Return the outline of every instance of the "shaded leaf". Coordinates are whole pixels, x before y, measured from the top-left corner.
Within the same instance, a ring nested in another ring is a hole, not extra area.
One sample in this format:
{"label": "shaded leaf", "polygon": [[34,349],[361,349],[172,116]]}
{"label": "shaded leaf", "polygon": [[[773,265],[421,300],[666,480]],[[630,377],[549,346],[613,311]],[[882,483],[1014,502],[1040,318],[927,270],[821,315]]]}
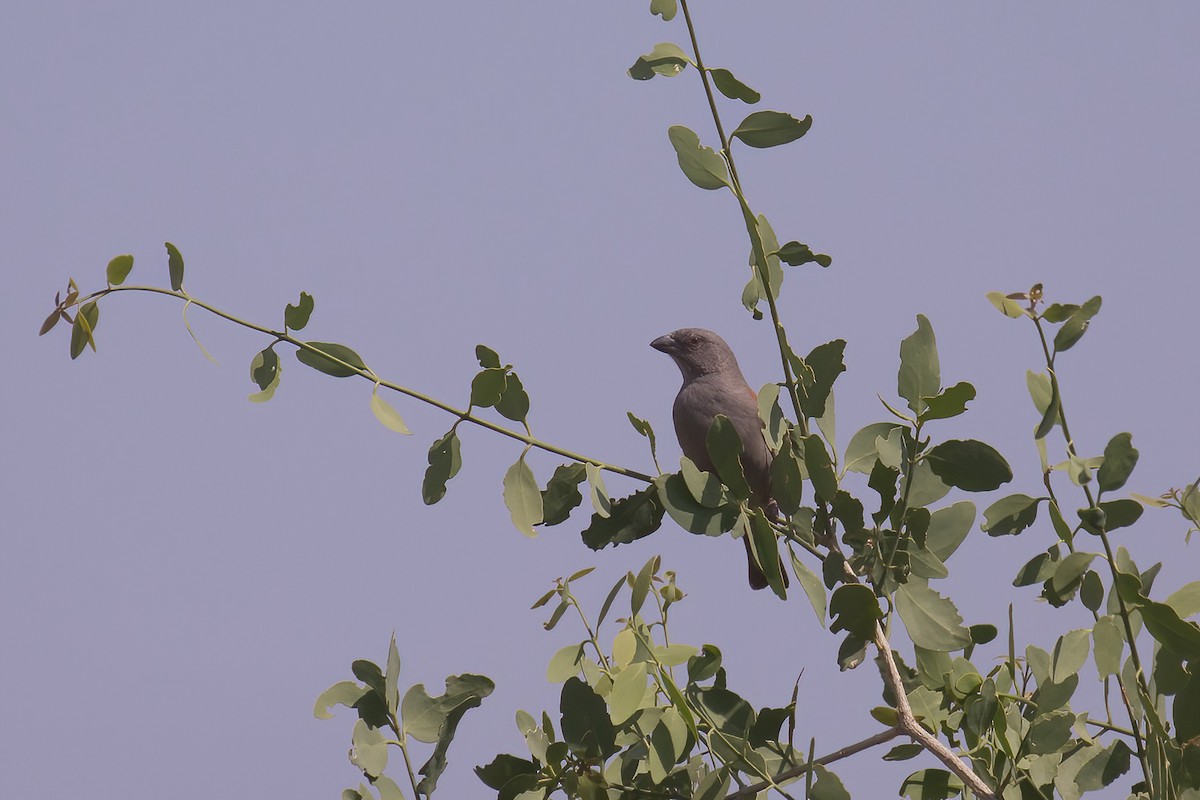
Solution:
{"label": "shaded leaf", "polygon": [[1132,445],[1132,437],[1130,433],[1119,433],[1110,440],[1104,449],[1104,461],[1099,468],[1096,474],[1097,483],[1101,492],[1111,491],[1123,487],[1133,470],[1137,462],[1139,453]]}
{"label": "shaded leaf", "polygon": [[816,253],[807,245],[794,240],[788,242],[779,248],[777,254],[781,260],[791,266],[798,266],[812,262],[818,263],[822,268],[828,268],[832,262],[831,257],[825,254]]}
{"label": "shaded leaf", "polygon": [[832,619],[830,631],[834,633],[845,630],[864,640],[873,640],[877,620],[882,619],[883,614],[877,599],[871,589],[861,584],[843,584],[835,590],[829,602],[829,614]]}
{"label": "shaded leaf", "polygon": [[469,675],[453,676],[447,679],[447,693],[437,700],[446,712],[439,730],[433,753],[419,771],[423,777],[417,786],[417,791],[428,798],[435,790],[439,779],[448,765],[447,752],[462,718],[468,710],[480,706],[483,698],[489,696],[494,689],[493,681],[483,676]]}
{"label": "shaded leaf", "polygon": [[359,374],[359,370],[365,370],[365,363],[356,352],[341,344],[311,341],[304,343],[306,347],[296,350],[296,357],[303,364],[326,374],[336,377],[349,377]]}
{"label": "shaded leaf", "polygon": [[706,448],[721,481],[727,487],[740,499],[749,499],[752,493],[744,474],[740,458],[743,448],[741,439],[731,420],[723,414],[716,414],[708,431],[706,439]]}
{"label": "shaded leaf", "polygon": [[943,390],[935,396],[925,398],[926,408],[919,418],[922,422],[939,419],[952,418],[965,412],[967,403],[976,397],[976,389],[969,383],[962,382]]}
{"label": "shaded leaf", "polygon": [[976,511],[974,503],[967,501],[962,501],[938,510],[932,513],[926,537],[925,547],[943,562],[949,559],[969,533],[975,519]]}
{"label": "shaded leaf", "polygon": [[1039,502],[1047,498],[1034,498],[1024,494],[1014,494],[998,500],[985,510],[985,520],[980,528],[991,536],[1016,535],[1031,526],[1036,520]]}
{"label": "shaded leaf", "polygon": [[939,360],[934,332],[927,318],[923,315],[917,315],[917,330],[902,341],[900,348],[900,365],[897,382],[899,396],[907,400],[909,408],[916,414],[921,415],[926,409],[926,398],[936,396],[941,390]]}
{"label": "shaded leaf", "polygon": [[973,492],[991,491],[1012,480],[1012,470],[1001,454],[989,445],[975,440],[949,440],[937,445],[927,452],[924,459],[938,478],[947,485]]}
{"label": "shaded leaf", "polygon": [[572,752],[581,758],[604,759],[619,750],[615,743],[616,731],[609,716],[604,700],[586,683],[576,677],[571,677],[564,683],[560,698],[561,730],[563,738]]}
{"label": "shaded leaf", "polygon": [[747,86],[735,77],[728,69],[716,68],[709,71],[714,83],[719,91],[729,99],[739,100],[748,104],[754,104],[759,102],[761,98],[760,93]]}
{"label": "shaded leaf", "polygon": [[801,437],[804,450],[804,462],[811,482],[818,497],[829,502],[837,494],[837,480],[830,457],[823,442],[817,434],[811,434]]}
{"label": "shaded leaf", "polygon": [[688,64],[692,63],[690,59],[682,49],[673,43],[659,43],[648,53],[639,57],[626,73],[636,80],[648,80],[658,75],[666,77],[674,77],[684,70]]}
{"label": "shaded leaf", "polygon": [[805,358],[804,362],[811,372],[812,378],[800,381],[802,409],[807,417],[818,418],[825,414],[827,402],[834,384],[839,375],[847,370],[844,361],[845,340],[838,339],[815,347]]}
{"label": "shaded leaf", "polygon": [[284,315],[285,327],[291,330],[296,331],[303,329],[307,325],[314,307],[314,301],[312,296],[306,292],[301,292],[299,300],[297,305],[288,304],[285,309]]}
{"label": "shaded leaf", "polygon": [[583,464],[577,462],[558,466],[542,493],[543,515],[543,525],[550,526],[559,524],[567,520],[572,511],[582,503],[582,495],[577,486],[585,479],[585,469]]}
{"label": "shaded leaf", "polygon": [[260,391],[265,391],[276,381],[279,370],[279,361],[278,356],[272,348],[268,347],[257,354],[252,361],[250,375],[253,382],[259,387]]}
{"label": "shaded leaf", "polygon": [[470,402],[472,406],[483,408],[489,408],[496,405],[500,400],[504,392],[507,379],[506,371],[501,368],[485,368],[475,375],[472,380],[470,394]]}
{"label": "shaded leaf", "polygon": [[813,121],[811,116],[807,116],[802,120],[798,120],[786,113],[774,111],[760,111],[749,114],[734,131],[730,137],[740,139],[749,146],[756,148],[767,148],[789,143],[803,136],[811,127]]}
{"label": "shaded leaf", "polygon": [[168,253],[168,262],[170,283],[173,290],[177,292],[181,291],[184,277],[184,260],[176,245],[166,241],[165,246]]}
{"label": "shaded leaf", "polygon": [[444,436],[432,444],[427,457],[428,465],[422,485],[422,497],[425,504],[433,505],[443,498],[446,492],[446,483],[457,474],[461,466],[460,442],[453,428]]}
{"label": "shaded leaf", "polygon": [[659,498],[659,491],[656,485],[647,487],[627,497],[613,501],[608,518],[593,514],[590,524],[581,534],[584,542],[591,549],[598,550],[610,544],[616,545],[631,542],[648,535],[660,527],[665,508]]}

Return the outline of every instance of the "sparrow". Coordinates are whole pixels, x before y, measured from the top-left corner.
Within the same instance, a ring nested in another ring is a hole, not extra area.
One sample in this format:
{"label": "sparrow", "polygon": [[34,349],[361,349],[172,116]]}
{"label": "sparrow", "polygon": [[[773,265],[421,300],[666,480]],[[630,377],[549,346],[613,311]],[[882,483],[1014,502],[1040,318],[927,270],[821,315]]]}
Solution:
{"label": "sparrow", "polygon": [[[707,448],[707,436],[714,419],[719,413],[729,418],[742,443],[741,462],[746,480],[752,492],[751,503],[765,510],[770,518],[776,518],[779,511],[770,497],[770,467],[773,456],[763,435],[764,425],[759,415],[756,394],[747,383],[729,345],[717,333],[701,328],[683,328],[657,338],[650,343],[651,347],[670,356],[682,373],[683,382],[673,406],[673,421],[681,451],[701,470],[717,474]],[[754,558],[748,536],[742,536],[747,553],[749,582],[754,590],[766,588],[767,580]],[[789,581],[781,562],[781,572],[786,587]]]}

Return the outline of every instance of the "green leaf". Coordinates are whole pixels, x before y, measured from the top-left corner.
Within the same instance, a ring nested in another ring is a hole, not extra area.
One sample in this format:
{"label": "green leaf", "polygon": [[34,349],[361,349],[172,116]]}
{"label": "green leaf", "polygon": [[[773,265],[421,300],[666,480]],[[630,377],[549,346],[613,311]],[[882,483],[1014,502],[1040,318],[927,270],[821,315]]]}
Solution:
{"label": "green leaf", "polygon": [[370,405],[372,412],[381,424],[390,430],[405,435],[411,435],[412,431],[407,426],[398,411],[378,395],[378,383],[371,396]]}
{"label": "green leaf", "polygon": [[709,71],[714,83],[721,94],[732,100],[739,100],[748,104],[754,104],[759,102],[761,98],[760,93],[747,86],[736,78],[729,70],[722,68],[709,69]]}
{"label": "green leaf", "polygon": [[773,592],[782,600],[787,600],[785,575],[782,571],[783,566],[779,557],[778,542],[774,531],[761,509],[756,509],[750,520],[750,529],[749,534],[752,538],[753,552],[761,570]]}
{"label": "green leaf", "polygon": [[277,380],[279,372],[279,361],[278,356],[272,348],[268,347],[256,355],[252,362],[250,373],[252,381],[264,392]]}
{"label": "green leaf", "polygon": [[622,668],[615,676],[612,687],[607,699],[610,718],[613,723],[620,725],[640,709],[647,690],[647,663],[637,662]]}
{"label": "green leaf", "polygon": [[518,422],[524,422],[528,415],[530,408],[530,399],[521,381],[515,372],[510,371],[507,376],[504,392],[495,407],[500,414],[508,419]]}
{"label": "green leaf", "polygon": [[348,708],[354,708],[356,704],[370,689],[352,681],[340,681],[327,689],[317,698],[314,708],[314,717],[318,719],[330,719],[333,715],[330,710],[332,706],[340,704]]}
{"label": "green leaf", "polygon": [[798,511],[802,502],[803,485],[802,462],[789,433],[784,439],[779,452],[772,461],[769,470],[771,496],[784,514],[790,516]]}
{"label": "green leaf", "polygon": [[398,680],[401,667],[401,661],[396,643],[395,630],[390,637],[384,684],[385,703],[389,711],[394,714],[399,710]]}
{"label": "green leaf", "polygon": [[1108,615],[1099,618],[1094,625],[1092,630],[1094,653],[1094,659],[1100,679],[1120,673],[1124,642],[1124,636],[1121,630],[1120,624],[1114,616]]}
{"label": "green leaf", "polygon": [[924,457],[935,475],[946,485],[973,492],[991,491],[1010,481],[1013,477],[1011,469],[1001,454],[987,444],[974,440],[948,440],[932,448]]}
{"label": "green leaf", "polygon": [[740,499],[749,499],[752,493],[745,477],[740,458],[743,448],[741,438],[728,417],[722,414],[716,414],[707,433],[706,448],[721,481],[727,487]]}
{"label": "green leaf", "polygon": [[1081,581],[1083,576],[1096,556],[1095,553],[1075,552],[1069,554],[1058,563],[1051,580],[1051,588],[1061,594],[1071,589],[1076,583]]}
{"label": "green leaf", "polygon": [[809,800],[851,800],[851,796],[837,776],[825,766],[821,764],[813,764],[813,773],[816,779],[808,796]]}
{"label": "green leaf", "polygon": [[173,291],[177,292],[182,291],[182,287],[184,275],[184,260],[176,245],[166,241],[165,246],[168,253],[168,262],[170,283]]}
{"label": "green leaf", "polygon": [[701,505],[707,508],[716,508],[734,502],[730,494],[722,485],[719,479],[712,473],[700,470],[691,460],[684,456],[680,459],[681,467],[680,474],[693,498]]}
{"label": "green leaf", "polygon": [[648,421],[638,418],[631,412],[627,412],[627,416],[631,424],[638,433],[648,439],[652,460],[657,461],[656,448],[656,438],[655,433],[651,425]]}
{"label": "green leaf", "polygon": [[678,9],[677,0],[651,0],[650,7],[651,14],[661,17],[663,21],[671,21],[675,16]]}
{"label": "green leaf", "polygon": [[498,355],[495,351],[483,344],[477,344],[475,351],[476,357],[481,368],[488,369],[497,369],[501,368],[501,361]]}
{"label": "green leaf", "polygon": [[494,790],[500,790],[510,781],[519,776],[532,776],[537,774],[539,768],[532,761],[505,754],[499,754],[488,765],[474,767],[474,772],[485,785]]}
{"label": "green leaf", "polygon": [[[1134,500],[1129,499],[1101,502],[1099,508],[1104,514],[1104,528],[1107,532],[1134,525],[1140,518],[1144,511],[1143,506]],[[1091,528],[1085,523],[1083,527],[1093,533],[1098,533],[1098,529]]]}
{"label": "green leaf", "polygon": [[81,307],[74,318],[70,343],[70,355],[73,361],[81,354],[86,347],[90,346],[95,353],[96,347],[93,333],[98,323],[99,309],[96,301],[91,301]]}
{"label": "green leaf", "polygon": [[1049,675],[1050,681],[1054,683],[1063,683],[1072,675],[1078,672],[1086,662],[1089,654],[1090,642],[1090,630],[1079,629],[1068,632],[1059,638],[1051,655],[1051,663]]}
{"label": "green leaf", "polygon": [[1009,318],[1019,318],[1023,316],[1028,316],[1026,309],[1015,300],[1007,297],[1004,293],[996,291],[991,291],[986,294],[987,299],[1002,313]]}
{"label": "green leaf", "polygon": [[807,417],[818,418],[825,414],[827,402],[834,384],[839,375],[847,370],[844,361],[845,340],[838,339],[815,347],[803,360],[811,372],[812,378],[800,382],[802,409]]}
{"label": "green leaf", "polygon": [[696,133],[683,126],[672,126],[668,132],[670,141],[676,152],[679,165],[685,176],[699,188],[713,190],[729,186],[729,175],[726,161],[711,148],[702,146]]}
{"label": "green leaf", "polygon": [[963,649],[971,644],[970,632],[962,623],[962,619],[953,602],[931,589],[914,582],[901,585],[895,596],[897,610],[914,644],[928,650],[951,652]]}
{"label": "green leaf", "polygon": [[423,777],[416,787],[419,794],[425,797],[431,796],[448,764],[447,753],[461,719],[468,710],[480,706],[483,698],[491,694],[495,684],[485,676],[469,675],[453,676],[447,679],[447,693],[437,699],[444,711],[444,718],[439,730],[433,753],[419,771]]}
{"label": "green leaf", "polygon": [[960,415],[965,412],[967,403],[976,397],[976,389],[969,383],[961,382],[953,386],[945,389],[935,396],[925,398],[926,409],[919,417],[920,421],[925,422],[932,420],[950,418]]}
{"label": "green leaf", "polygon": [[873,470],[874,464],[879,457],[876,443],[877,439],[887,440],[892,431],[904,427],[894,422],[878,422],[866,426],[854,434],[847,447],[844,458],[844,469],[869,475]]}
{"label": "green leaf", "polygon": [[314,301],[312,296],[306,292],[301,292],[298,304],[294,306],[290,304],[286,306],[284,314],[285,327],[293,331],[301,330],[307,325],[314,307]]}
{"label": "green leaf", "polygon": [[862,639],[870,641],[874,638],[876,622],[883,617],[878,601],[871,589],[861,584],[843,584],[834,591],[829,603],[829,614],[832,619],[830,631],[834,633],[845,630]]}
{"label": "green leaf", "polygon": [[1196,670],[1193,664],[1193,670],[1187,682],[1176,694],[1173,706],[1173,718],[1176,736],[1179,741],[1187,742],[1200,736],[1200,670]]}
{"label": "green leaf", "polygon": [[503,482],[503,496],[505,504],[509,511],[514,526],[525,535],[532,538],[536,536],[535,526],[543,521],[543,508],[541,496],[535,476],[526,463],[523,456],[506,471]]}
{"label": "green leaf", "polygon": [[498,403],[504,391],[506,383],[506,372],[501,368],[486,368],[475,375],[471,382],[470,401],[472,406],[484,408],[492,407]]}
{"label": "green leaf", "polygon": [[926,410],[926,398],[937,396],[941,389],[939,360],[934,332],[927,318],[923,315],[917,315],[917,330],[901,342],[900,350],[900,366],[898,374],[898,394],[908,401],[908,406],[915,414],[920,415]]}
{"label": "green leaf", "polygon": [[1053,575],[1058,562],[1052,559],[1049,553],[1042,552],[1031,559],[1019,570],[1012,586],[1019,587],[1028,586],[1044,582]]}
{"label": "green leaf", "polygon": [[687,54],[679,47],[672,43],[658,43],[650,52],[639,57],[626,73],[635,80],[648,80],[658,75],[666,77],[673,77],[682,72],[691,61]]}
{"label": "green leaf", "polygon": [[825,588],[821,578],[810,568],[793,554],[791,558],[794,573],[798,580],[800,585],[809,601],[820,624],[825,628],[827,603]]}
{"label": "green leaf", "polygon": [[1036,520],[1039,502],[1047,498],[1034,498],[1024,494],[1014,494],[998,500],[985,510],[985,520],[980,528],[991,536],[1017,535],[1032,525]]}
{"label": "green leaf", "polygon": [[296,356],[299,361],[307,366],[334,377],[350,377],[359,374],[359,370],[365,370],[365,363],[356,352],[341,344],[311,341],[304,343],[307,347],[296,350]]}
{"label": "green leaf", "polygon": [[108,284],[114,286],[121,285],[129,275],[133,267],[134,261],[134,256],[129,254],[115,256],[108,264],[106,270],[106,278]]}
{"label": "green leaf", "polygon": [[825,254],[816,253],[807,245],[794,240],[782,245],[777,252],[778,257],[784,262],[791,266],[799,266],[812,262],[818,263],[822,268],[828,268],[832,262],[831,257]]}
{"label": "green leaf", "polygon": [[749,114],[730,136],[742,140],[746,145],[756,148],[767,148],[789,143],[803,136],[811,127],[813,121],[811,116],[807,116],[802,120],[798,120],[786,113],[774,111],[760,111]]}
{"label": "green leaf", "polygon": [[1089,569],[1084,575],[1081,582],[1079,595],[1082,603],[1090,611],[1097,612],[1103,604],[1104,596],[1104,588],[1098,573]]}
{"label": "green leaf", "polygon": [[1132,437],[1130,433],[1119,433],[1110,440],[1104,449],[1104,461],[1099,468],[1096,475],[1097,482],[1101,492],[1111,491],[1123,487],[1133,470],[1137,462],[1139,453],[1132,445]]}
{"label": "green leaf", "polygon": [[375,778],[381,775],[387,764],[388,748],[385,738],[381,732],[360,719],[355,724],[352,736],[352,745],[350,757],[351,763],[358,767],[370,778]]}
{"label": "green leaf", "polygon": [[582,495],[577,486],[585,479],[585,466],[578,462],[558,466],[542,493],[543,515],[543,525],[549,526],[559,524],[567,520],[572,511],[582,503]]}
{"label": "green leaf", "polygon": [[976,510],[974,503],[967,501],[961,501],[950,506],[938,510],[932,513],[926,537],[925,548],[935,555],[943,562],[947,561],[968,535],[975,520]]}
{"label": "green leaf", "polygon": [[689,686],[689,694],[711,722],[714,728],[724,734],[743,739],[747,737],[754,722],[755,714],[750,704],[737,694],[727,689],[718,687],[698,687],[693,689]]}
{"label": "green leaf", "polygon": [[446,483],[457,474],[461,466],[460,443],[455,430],[453,429],[440,439],[434,442],[428,453],[428,465],[422,487],[422,497],[425,504],[430,505],[435,504],[443,498],[446,492]]}
{"label": "green leaf", "polygon": [[590,524],[582,533],[583,542],[594,551],[610,545],[629,543],[652,533],[661,526],[665,507],[659,499],[658,486],[654,485],[641,490],[628,497],[613,501],[608,518],[593,514]]}
{"label": "green leaf", "polygon": [[738,505],[727,504],[712,508],[702,505],[696,501],[682,475],[678,473],[660,475],[655,478],[653,488],[657,490],[657,496],[660,501],[660,515],[663,508],[679,526],[692,533],[713,536],[718,536],[733,529],[739,512]]}
{"label": "green leaf", "polygon": [[561,715],[561,733],[570,750],[579,757],[590,759],[605,759],[620,749],[615,745],[616,730],[611,721],[604,700],[586,683],[575,676],[565,681],[561,694],[560,707]]}
{"label": "green leaf", "polygon": [[1195,581],[1185,585],[1171,594],[1165,602],[1174,609],[1181,619],[1185,619],[1200,612],[1200,581]]}
{"label": "green leaf", "polygon": [[1090,320],[1100,311],[1101,299],[1098,295],[1087,301],[1066,320],[1056,333],[1054,340],[1054,353],[1064,352],[1074,346],[1082,337],[1090,325]]}
{"label": "green leaf", "polygon": [[585,474],[589,487],[589,496],[595,513],[602,517],[610,516],[612,503],[603,478],[603,470],[597,465],[589,462],[584,464]]}
{"label": "green leaf", "polygon": [[837,492],[837,479],[828,452],[819,436],[815,434],[800,437],[804,450],[804,460],[810,480],[818,497],[826,501],[831,501]]}
{"label": "green leaf", "polygon": [[1135,606],[1140,612],[1146,629],[1154,639],[1179,656],[1190,661],[1200,660],[1200,628],[1195,623],[1181,619],[1176,611],[1169,605],[1152,601],[1143,594],[1142,581],[1136,576],[1121,572],[1117,574],[1116,586],[1121,598],[1128,604]]}
{"label": "green leaf", "polygon": [[913,800],[945,800],[950,797],[958,795],[962,792],[963,786],[962,781],[948,771],[930,768],[921,770],[913,773],[902,782],[900,794]]}
{"label": "green leaf", "polygon": [[916,744],[902,744],[894,747],[882,756],[883,761],[902,761],[911,759],[924,752],[924,748],[920,745]]}

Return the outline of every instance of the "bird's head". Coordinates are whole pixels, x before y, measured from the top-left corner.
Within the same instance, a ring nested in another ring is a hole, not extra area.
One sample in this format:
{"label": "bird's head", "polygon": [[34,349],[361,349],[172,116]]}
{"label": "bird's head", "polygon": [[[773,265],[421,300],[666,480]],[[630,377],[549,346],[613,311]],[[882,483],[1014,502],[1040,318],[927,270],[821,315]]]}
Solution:
{"label": "bird's head", "polygon": [[680,369],[685,381],[709,374],[732,371],[740,376],[740,370],[733,352],[722,338],[712,331],[700,328],[683,328],[659,337],[651,342],[650,346],[670,356]]}

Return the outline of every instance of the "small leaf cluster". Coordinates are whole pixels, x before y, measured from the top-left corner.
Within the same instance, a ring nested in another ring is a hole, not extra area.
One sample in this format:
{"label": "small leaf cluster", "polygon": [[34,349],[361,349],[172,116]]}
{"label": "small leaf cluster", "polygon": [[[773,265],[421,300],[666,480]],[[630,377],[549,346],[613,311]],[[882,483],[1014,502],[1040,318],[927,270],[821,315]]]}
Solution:
{"label": "small leaf cluster", "polygon": [[479,706],[494,689],[494,683],[484,676],[467,674],[447,677],[445,694],[432,698],[422,684],[413,685],[401,696],[399,689],[400,658],[393,633],[389,646],[385,670],[369,660],[355,660],[351,667],[356,680],[339,681],[323,692],[316,701],[314,715],[319,719],[330,719],[332,706],[341,705],[356,711],[358,717],[353,730],[349,761],[362,772],[365,782],[342,793],[343,800],[401,800],[405,795],[395,780],[384,773],[388,766],[390,747],[401,749],[406,766],[415,758],[410,751],[413,741],[433,745],[431,755],[416,773],[422,776],[418,782],[410,767],[407,778],[416,797],[431,797],[448,764],[447,753],[461,720],[468,710]]}
{"label": "small leaf cluster", "polygon": [[[567,797],[596,798],[674,797],[683,798],[723,798],[733,785],[775,784],[775,777],[792,768],[791,782],[802,776],[804,759],[793,745],[796,724],[795,697],[785,707],[756,709],[731,689],[719,647],[709,644],[699,647],[671,641],[668,631],[669,608],[685,598],[671,571],[662,571],[659,557],[652,558],[636,574],[629,572],[612,586],[594,619],[586,614],[572,586],[593,570],[585,569],[561,581],[533,605],[552,608],[545,627],[553,630],[568,612],[577,613],[586,637],[559,649],[549,662],[547,678],[562,685],[557,720],[545,711],[538,717],[520,710],[516,722],[529,750],[528,756],[501,755],[475,772],[503,800],[520,797],[548,797],[560,791]],[[611,621],[617,632],[608,639],[605,624],[619,600],[627,595],[628,615]],[[841,784],[825,769],[823,779],[830,784]]]}

